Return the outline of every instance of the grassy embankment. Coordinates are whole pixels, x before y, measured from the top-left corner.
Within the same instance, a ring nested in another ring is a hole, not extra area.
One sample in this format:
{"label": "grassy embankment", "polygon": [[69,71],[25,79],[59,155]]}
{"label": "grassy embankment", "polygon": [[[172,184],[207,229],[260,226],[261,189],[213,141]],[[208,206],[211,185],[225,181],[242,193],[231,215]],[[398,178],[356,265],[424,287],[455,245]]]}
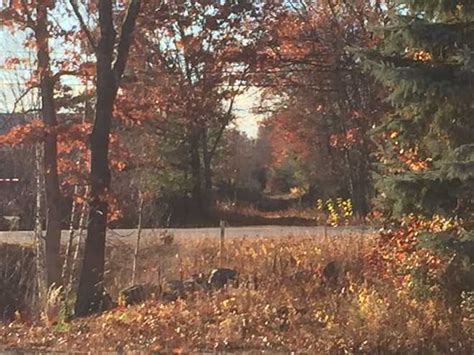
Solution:
{"label": "grassy embankment", "polygon": [[[354,236],[327,239],[323,237],[231,240],[226,242],[224,266],[237,269],[239,273],[239,286],[209,293],[198,292],[175,302],[151,300],[139,305],[115,308],[100,315],[66,322],[60,319],[56,324],[40,321],[31,323],[18,321],[0,327],[0,343],[11,348],[75,351],[92,350],[96,351],[137,350],[170,352],[209,351],[288,351],[292,350],[313,353],[457,353],[472,353],[472,325],[460,309],[449,307],[442,297],[420,297],[411,292],[412,286],[400,284],[376,272],[367,257],[376,244],[376,237]],[[167,246],[153,244],[144,246],[140,257],[139,282],[159,282],[160,278],[172,279],[184,277],[219,266],[219,240],[194,240]],[[131,275],[131,250],[126,245],[109,248],[107,286],[111,296],[116,297],[120,289],[128,285]],[[337,267],[329,277],[324,277],[324,269],[330,262]]]}

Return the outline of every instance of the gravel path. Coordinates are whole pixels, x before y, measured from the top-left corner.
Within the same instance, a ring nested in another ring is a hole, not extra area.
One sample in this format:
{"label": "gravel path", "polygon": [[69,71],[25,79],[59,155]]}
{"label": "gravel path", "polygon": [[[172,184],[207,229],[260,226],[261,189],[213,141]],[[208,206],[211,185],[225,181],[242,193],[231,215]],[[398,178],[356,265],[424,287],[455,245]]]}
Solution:
{"label": "gravel path", "polygon": [[[321,236],[325,234],[324,227],[275,226],[253,226],[249,227],[227,227],[225,232],[226,238],[241,238],[246,237],[250,238],[269,237],[284,237],[293,236],[297,237],[312,236]],[[218,238],[220,235],[220,228],[172,228],[166,230],[174,235],[176,240],[184,240],[192,238]],[[27,244],[33,241],[33,231],[12,231],[10,232],[0,232],[0,243],[4,242],[8,243]],[[108,241],[119,241],[127,243],[134,243],[136,236],[136,230],[132,229],[116,229],[107,231],[107,237]],[[327,236],[359,234],[372,234],[374,230],[367,227],[327,227]],[[142,235],[144,240],[159,236],[163,229],[144,229]],[[62,231],[62,238],[63,243],[67,242],[70,231]]]}

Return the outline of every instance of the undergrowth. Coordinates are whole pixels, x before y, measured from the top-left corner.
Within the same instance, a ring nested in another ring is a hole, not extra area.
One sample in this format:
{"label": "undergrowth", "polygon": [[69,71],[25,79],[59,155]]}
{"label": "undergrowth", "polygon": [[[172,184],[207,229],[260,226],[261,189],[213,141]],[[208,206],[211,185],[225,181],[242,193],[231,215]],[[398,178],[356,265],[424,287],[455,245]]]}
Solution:
{"label": "undergrowth", "polygon": [[[469,321],[469,311],[472,307],[472,295],[463,295],[464,302],[459,305],[447,303],[441,291],[433,287],[429,297],[420,297],[411,284],[378,272],[379,265],[373,263],[373,249],[377,248],[378,238],[354,235],[334,238],[299,238],[233,239],[226,241],[224,266],[236,269],[239,274],[239,286],[209,293],[197,292],[175,302],[152,300],[140,305],[115,308],[100,315],[55,325],[46,325],[36,321],[26,325],[21,319],[0,328],[1,343],[10,348],[69,351],[95,350],[100,351],[155,351],[163,353],[201,351],[298,351],[310,353],[404,353],[440,353],[471,354],[473,349],[472,325]],[[150,243],[141,252],[139,282],[158,282],[162,279],[186,277],[194,273],[207,272],[220,264],[218,240],[200,239],[166,246]],[[115,297],[119,289],[128,285],[130,271],[128,266],[129,247],[117,246],[110,250],[107,278],[109,292]],[[336,274],[329,279],[324,276],[324,268],[330,263],[336,264]]]}

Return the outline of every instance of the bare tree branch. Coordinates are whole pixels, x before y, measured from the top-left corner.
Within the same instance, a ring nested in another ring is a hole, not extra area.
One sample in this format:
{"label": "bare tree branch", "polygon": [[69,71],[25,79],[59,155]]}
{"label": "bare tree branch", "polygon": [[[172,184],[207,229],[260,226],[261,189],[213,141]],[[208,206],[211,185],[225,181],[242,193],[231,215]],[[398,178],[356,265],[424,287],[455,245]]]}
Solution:
{"label": "bare tree branch", "polygon": [[81,29],[83,30],[87,37],[94,51],[96,51],[97,47],[97,45],[95,40],[89,28],[88,28],[80,11],[78,5],[75,0],[69,0],[69,2],[79,22]]}
{"label": "bare tree branch", "polygon": [[15,113],[18,105],[23,99],[24,98],[29,94],[32,89],[40,87],[38,85],[34,85],[34,86],[29,87],[22,93],[20,95],[15,101],[12,109],[12,113]]}
{"label": "bare tree branch", "polygon": [[113,69],[115,74],[117,85],[119,85],[120,80],[125,69],[126,63],[127,61],[132,40],[132,36],[140,9],[141,4],[141,0],[131,0],[124,22],[122,26],[120,38],[118,46],[117,57]]}
{"label": "bare tree branch", "polygon": [[223,122],[216,138],[215,139],[214,143],[209,153],[211,159],[214,155],[217,149],[219,143],[222,137],[226,127],[228,126],[232,118],[232,113],[235,100],[235,95],[231,100],[228,110],[225,115],[224,122]]}

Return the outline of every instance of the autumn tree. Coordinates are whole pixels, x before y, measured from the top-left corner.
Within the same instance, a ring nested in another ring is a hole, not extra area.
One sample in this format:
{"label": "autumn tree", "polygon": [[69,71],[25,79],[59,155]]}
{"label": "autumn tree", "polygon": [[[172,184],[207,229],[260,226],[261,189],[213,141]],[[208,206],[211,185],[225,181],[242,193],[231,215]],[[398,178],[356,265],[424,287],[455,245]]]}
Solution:
{"label": "autumn tree", "polygon": [[[463,218],[467,232],[472,230],[473,203],[473,170],[474,124],[473,119],[474,72],[472,57],[474,42],[474,8],[468,1],[397,1],[397,11],[393,11],[385,27],[379,29],[382,40],[376,48],[366,54],[367,65],[373,75],[388,88],[390,94],[387,98],[393,107],[393,111],[386,115],[376,131],[375,138],[380,148],[378,154],[381,161],[377,184],[381,205],[390,216],[397,217],[411,213],[428,217],[438,214],[448,217],[456,216]],[[445,236],[435,240],[445,246],[458,244]],[[472,262],[472,238],[470,250]]]}
{"label": "autumn tree", "polygon": [[[0,140],[0,175],[2,179],[19,178],[18,182],[14,181],[10,181],[0,183],[1,194],[2,198],[0,202],[0,216],[5,216],[12,215],[20,217],[19,229],[33,229],[34,212],[34,188],[33,184],[34,178],[32,166],[34,166],[34,158],[30,147],[26,148],[15,146],[1,144],[1,137]],[[0,114],[0,129],[2,134],[7,135],[9,131],[17,122],[12,122],[22,118],[22,114],[12,115],[4,115]],[[2,222],[2,228],[10,227]]]}
{"label": "autumn tree", "polygon": [[44,173],[46,204],[46,241],[45,245],[46,251],[46,276],[48,285],[61,283],[60,276],[60,246],[62,215],[61,208],[61,196],[57,162],[58,158],[57,129],[58,124],[55,97],[55,88],[63,72],[59,71],[53,74],[50,41],[58,36],[58,29],[51,26],[49,17],[51,12],[55,9],[56,1],[38,1],[34,3],[26,1],[12,1],[1,13],[3,23],[10,26],[12,30],[23,30],[26,35],[26,44],[33,43],[35,47],[37,70],[25,92],[38,87],[41,98],[41,106],[40,113],[44,128],[42,141],[44,152]]}
{"label": "autumn tree", "polygon": [[371,160],[370,155],[372,147],[367,133],[372,123],[378,120],[382,106],[372,79],[361,73],[349,46],[371,47],[375,39],[365,28],[378,23],[382,9],[365,1],[346,2],[342,1],[289,1],[286,6],[267,6],[264,19],[268,25],[267,37],[259,51],[261,67],[255,83],[262,87],[266,96],[270,98],[270,108],[274,111],[272,123],[276,137],[281,132],[274,149],[282,153],[276,162],[283,161],[288,151],[292,151],[311,168],[309,172],[312,190],[316,190],[318,194],[333,196],[336,192],[352,198],[356,212],[363,215],[368,212],[371,193],[370,182]]}
{"label": "autumn tree", "polygon": [[[132,120],[148,119],[147,128],[156,132],[163,142],[170,141],[175,152],[173,163],[187,178],[195,216],[208,217],[212,203],[213,161],[225,130],[234,119],[234,100],[247,86],[247,79],[252,57],[250,49],[258,32],[258,24],[250,21],[258,15],[258,7],[249,3],[231,1],[215,2],[199,1],[165,2],[153,1],[147,2],[145,11],[150,15],[140,20],[138,41],[141,49],[131,59],[136,70],[130,84],[125,86],[124,95],[132,106],[139,104],[141,109],[128,109],[125,116]],[[121,107],[130,107],[124,101]]]}
{"label": "autumn tree", "polygon": [[[121,16],[120,9],[110,0],[99,1],[97,6],[99,38],[97,41],[90,27],[88,28],[83,16],[83,11],[74,0],[69,1],[75,13],[82,30],[88,39],[96,57],[96,91],[95,118],[90,139],[91,162],[90,181],[91,188],[89,205],[90,209],[83,263],[79,283],[75,308],[75,314],[80,317],[101,309],[103,297],[103,284],[105,257],[105,250],[108,204],[107,196],[110,185],[109,150],[109,141],[115,100],[126,65],[137,18],[139,14],[141,4],[141,0],[133,0],[127,5],[123,4],[127,11],[125,15]],[[118,37],[114,23],[117,18],[124,18]]]}
{"label": "autumn tree", "polygon": [[263,152],[259,149],[258,140],[250,138],[244,133],[235,128],[231,127],[224,132],[223,141],[216,153],[216,160],[214,168],[215,183],[219,193],[218,197],[222,199],[227,199],[235,203],[246,200],[252,197],[253,201],[257,201],[266,186],[266,173],[265,169],[266,159],[262,159]]}

